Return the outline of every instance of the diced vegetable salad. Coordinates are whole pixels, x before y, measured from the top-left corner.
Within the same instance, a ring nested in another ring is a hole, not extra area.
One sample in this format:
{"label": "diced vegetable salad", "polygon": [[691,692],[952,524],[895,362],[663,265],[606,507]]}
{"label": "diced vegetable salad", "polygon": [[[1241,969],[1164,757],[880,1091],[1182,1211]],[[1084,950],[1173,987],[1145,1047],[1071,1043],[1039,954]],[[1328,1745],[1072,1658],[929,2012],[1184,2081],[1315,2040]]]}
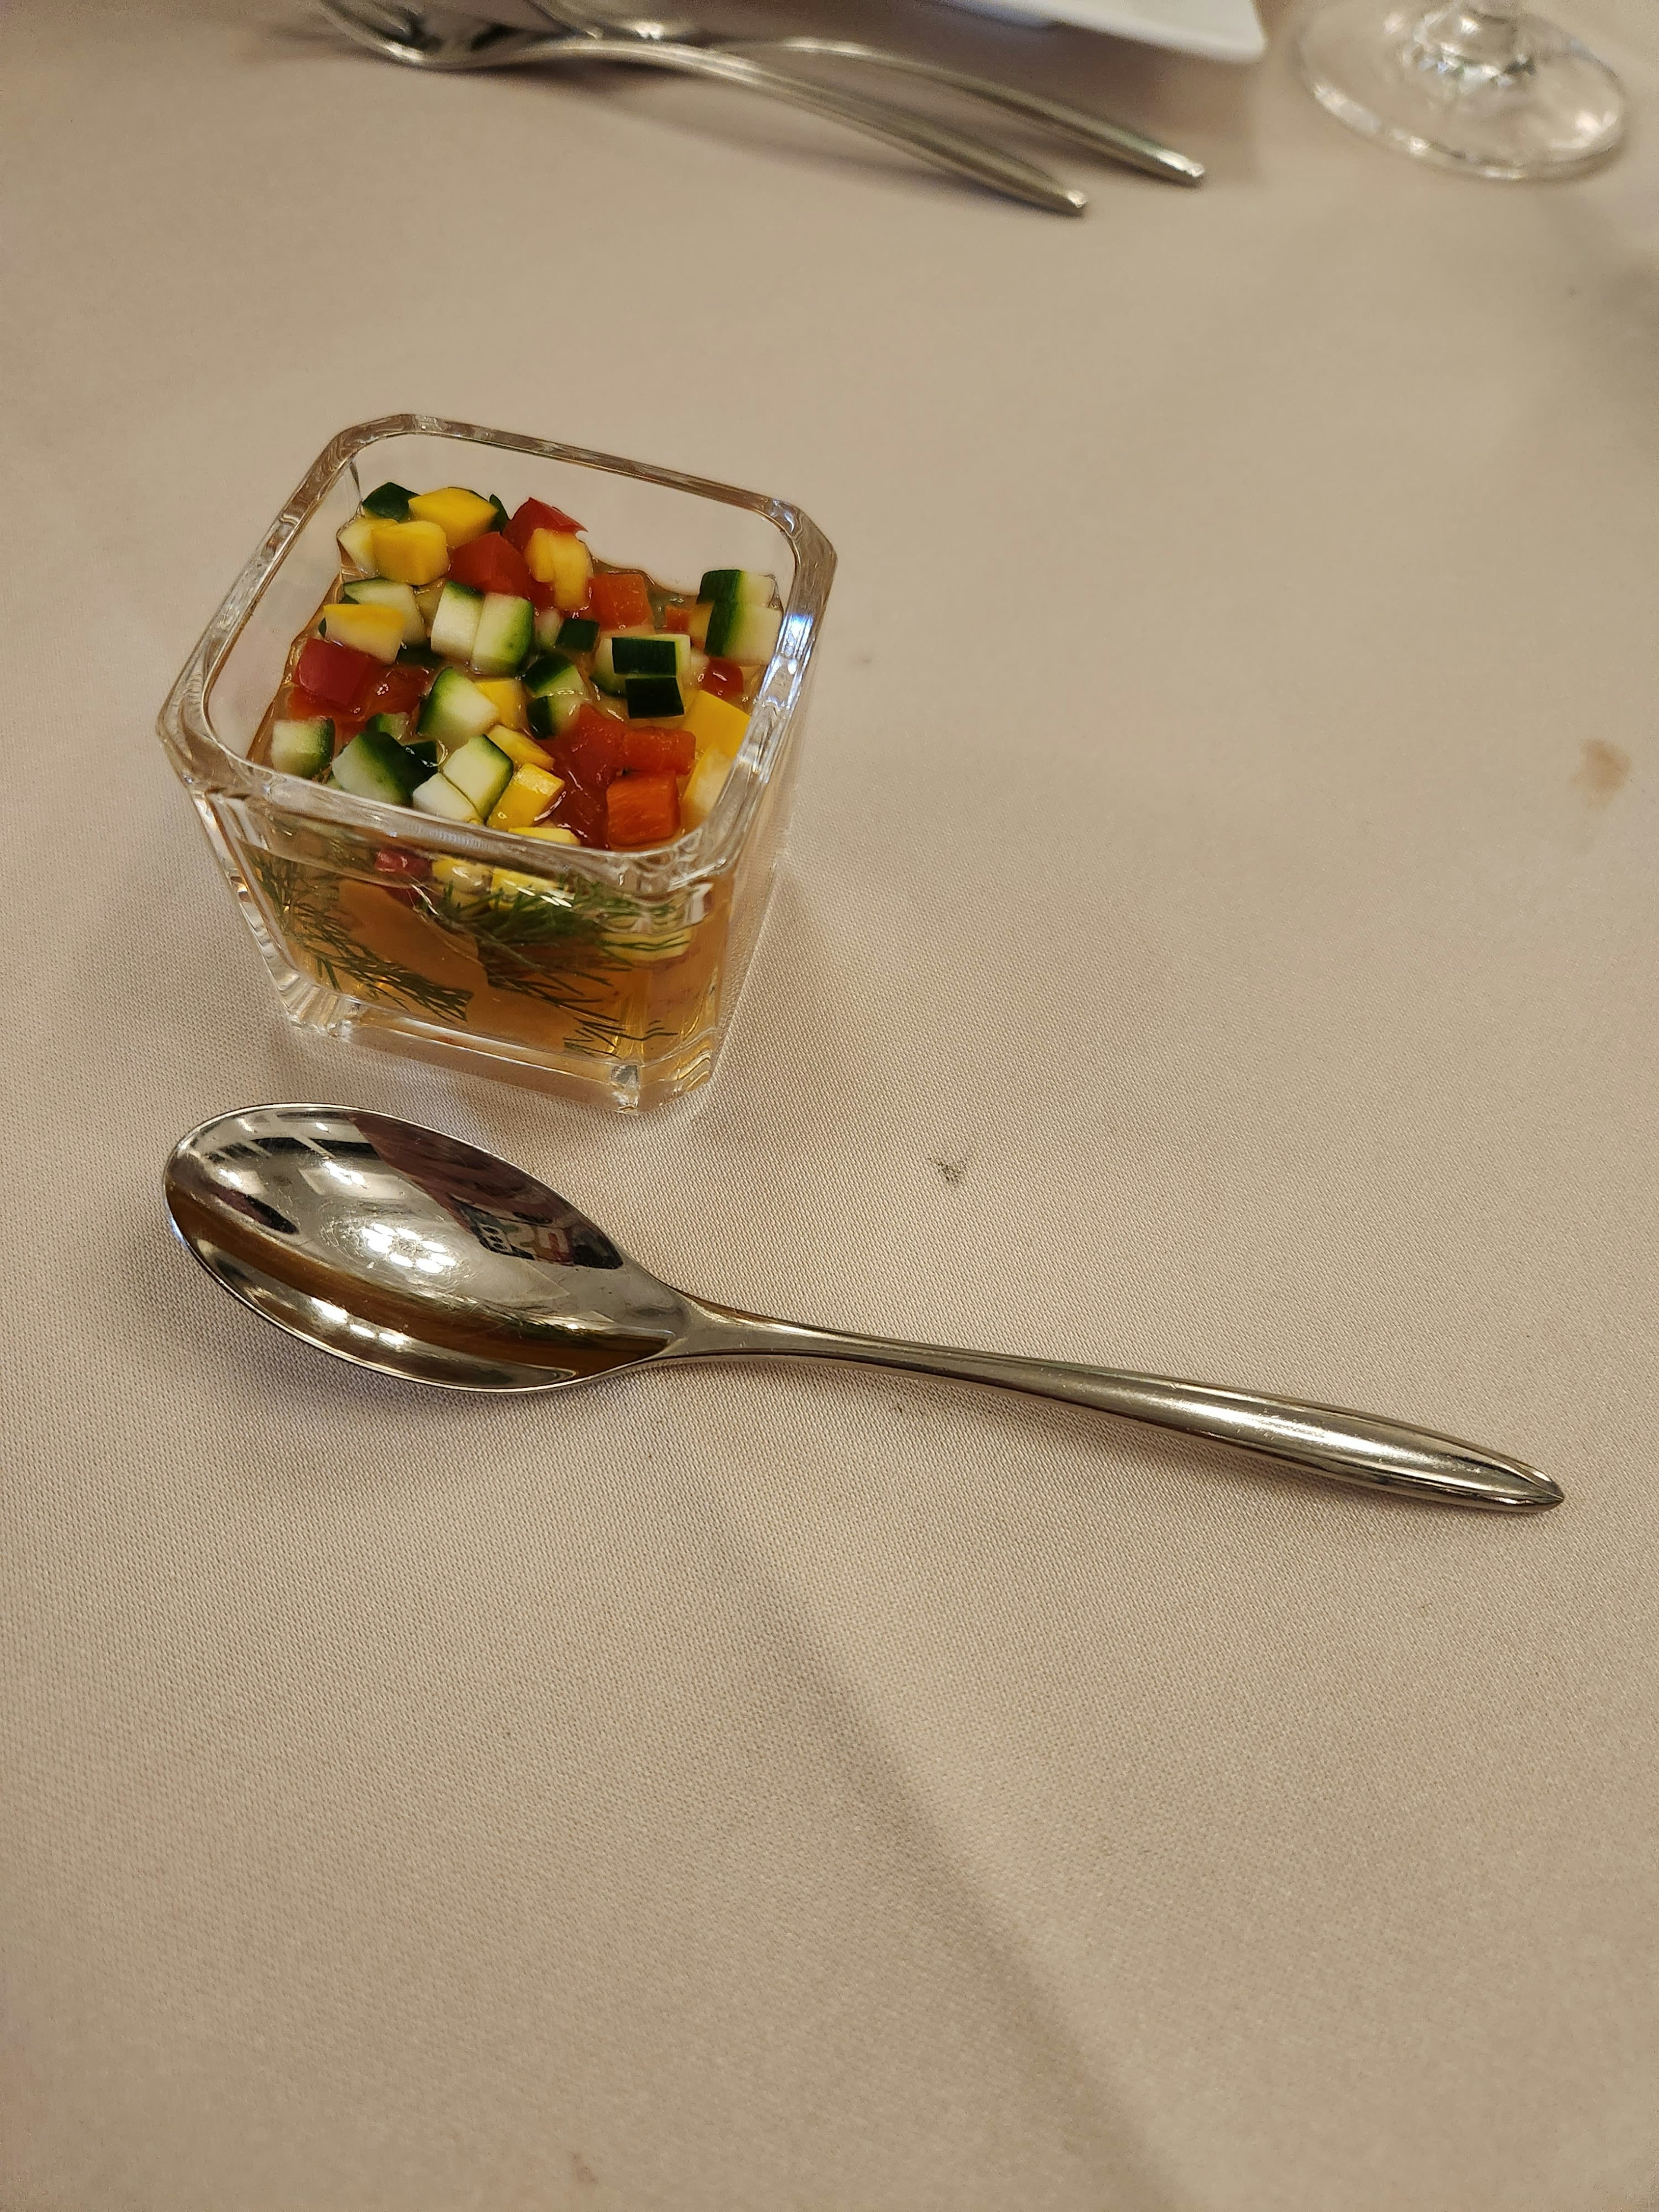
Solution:
{"label": "diced vegetable salad", "polygon": [[500,501],[458,486],[416,494],[389,483],[370,493],[339,538],[344,563],[334,594],[294,647],[284,685],[264,727],[264,750],[276,769],[454,822],[484,823],[549,842],[625,849],[665,845],[702,823],[714,806],[739,745],[782,619],[772,576],[735,568],[706,571],[695,594],[662,585],[644,573],[595,562],[574,518],[530,498],[509,516]]}

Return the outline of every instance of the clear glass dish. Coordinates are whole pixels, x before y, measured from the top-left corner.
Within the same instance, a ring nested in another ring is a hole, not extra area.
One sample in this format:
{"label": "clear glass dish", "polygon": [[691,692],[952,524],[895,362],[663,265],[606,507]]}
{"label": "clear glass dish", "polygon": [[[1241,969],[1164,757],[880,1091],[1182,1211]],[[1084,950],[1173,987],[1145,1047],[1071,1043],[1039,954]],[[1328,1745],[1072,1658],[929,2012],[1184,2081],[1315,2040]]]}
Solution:
{"label": "clear glass dish", "polygon": [[[561,444],[410,413],[349,427],[325,447],[228,592],[172,690],[157,725],[292,1021],[330,1035],[472,1060],[625,1112],[685,1092],[711,1074],[758,932],[787,814],[812,656],[835,568],[834,550],[810,520],[787,501]],[[513,507],[532,495],[578,515],[599,555],[683,586],[715,566],[769,570],[777,576],[784,621],[741,748],[708,818],[673,844],[642,851],[597,851],[441,821],[283,775],[248,756],[297,636],[330,594],[341,564],[335,537],[367,491],[387,478],[419,489],[466,483]],[[478,872],[422,870],[445,856],[532,879],[478,890]]]}

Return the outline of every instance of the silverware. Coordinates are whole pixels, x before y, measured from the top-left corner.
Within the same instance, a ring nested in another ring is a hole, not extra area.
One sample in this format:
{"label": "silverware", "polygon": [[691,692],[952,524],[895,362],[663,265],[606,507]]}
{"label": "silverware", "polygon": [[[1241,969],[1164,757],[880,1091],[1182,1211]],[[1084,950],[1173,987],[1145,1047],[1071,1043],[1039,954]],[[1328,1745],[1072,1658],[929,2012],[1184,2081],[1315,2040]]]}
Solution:
{"label": "silverware", "polygon": [[905,149],[924,162],[1049,212],[1074,216],[1083,212],[1087,199],[1032,163],[910,111],[770,69],[744,56],[715,48],[575,30],[566,35],[544,35],[410,6],[376,5],[374,0],[317,0],[323,12],[345,35],[385,58],[417,69],[457,72],[521,65],[613,63],[708,77],[816,112]]}
{"label": "silverware", "polygon": [[611,21],[573,9],[566,0],[551,9],[531,0],[527,3],[550,21],[561,18],[573,29],[712,47],[726,52],[791,53],[856,63],[881,70],[905,74],[961,92],[1074,140],[1092,151],[1166,180],[1190,186],[1202,182],[1205,173],[1203,164],[1131,128],[1074,106],[945,64],[860,41],[805,35],[775,38],[739,37],[713,33],[684,21],[634,17]]}
{"label": "silverware", "polygon": [[505,1161],[440,1133],[359,1109],[298,1104],[255,1107],[217,1117],[180,1140],[164,1172],[166,1201],[177,1234],[218,1282],[264,1317],[319,1348],[359,1365],[447,1388],[511,1393],[567,1388],[624,1368],[676,1359],[778,1354],[866,1363],[1005,1387],[1085,1406],[1247,1449],[1339,1481],[1466,1506],[1528,1511],[1562,1502],[1557,1484],[1529,1467],[1462,1443],[1353,1412],[1103,1368],[895,1341],[767,1319],[691,1297],[655,1279],[564,1200]]}

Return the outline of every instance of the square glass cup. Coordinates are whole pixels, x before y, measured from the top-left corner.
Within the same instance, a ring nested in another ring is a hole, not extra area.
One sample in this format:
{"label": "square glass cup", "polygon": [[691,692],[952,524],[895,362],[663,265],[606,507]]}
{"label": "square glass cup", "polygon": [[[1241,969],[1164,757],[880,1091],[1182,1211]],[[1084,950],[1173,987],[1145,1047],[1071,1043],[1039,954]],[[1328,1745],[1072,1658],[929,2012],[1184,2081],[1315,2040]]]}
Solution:
{"label": "square glass cup", "polygon": [[[409,413],[349,427],[321,453],[228,593],[168,696],[158,729],[267,963],[288,1018],[325,1033],[491,1066],[618,1110],[632,1111],[690,1090],[711,1074],[758,933],[788,811],[812,656],[836,564],[832,548],[810,520],[789,502],[588,450]],[[299,636],[331,593],[343,564],[336,537],[368,491],[388,478],[418,490],[465,483],[513,507],[532,495],[579,516],[599,557],[689,589],[708,568],[745,568],[776,575],[783,611],[780,639],[717,804],[700,826],[665,847],[625,852],[591,849],[441,820],[283,774],[248,757]]]}

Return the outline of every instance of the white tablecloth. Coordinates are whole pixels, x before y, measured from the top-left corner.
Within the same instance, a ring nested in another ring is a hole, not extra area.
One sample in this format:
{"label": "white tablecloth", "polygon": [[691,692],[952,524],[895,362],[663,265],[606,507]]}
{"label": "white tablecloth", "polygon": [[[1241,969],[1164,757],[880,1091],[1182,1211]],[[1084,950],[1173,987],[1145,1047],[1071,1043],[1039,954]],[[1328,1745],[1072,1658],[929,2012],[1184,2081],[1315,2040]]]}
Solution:
{"label": "white tablecloth", "polygon": [[[1522,190],[1421,173],[1337,128],[1295,85],[1283,30],[1259,71],[823,0],[815,21],[918,38],[1142,122],[1212,165],[1194,194],[1042,150],[1093,189],[1090,218],[1066,224],[953,186],[823,127],[695,84],[415,80],[353,54],[298,8],[161,0],[144,9],[31,3],[2,31],[4,195],[7,1276],[0,1609],[0,2204],[17,2212],[1634,2212],[1659,2204],[1654,1119],[1659,35],[1638,0],[1572,0],[1633,96],[1632,145],[1600,176]],[[720,1079],[692,1103],[638,1124],[288,1032],[149,726],[200,624],[316,448],[346,422],[410,405],[633,454],[799,498],[841,552],[787,872]],[[436,1123],[542,1173],[672,1280],[789,1316],[1306,1391],[1490,1441],[1555,1473],[1568,1504],[1525,1522],[1393,1505],[1060,1408],[855,1370],[690,1370],[496,1406],[358,1376],[272,1334],[218,1293],[167,1235],[156,1177],[174,1136],[222,1108],[333,1096]]]}

